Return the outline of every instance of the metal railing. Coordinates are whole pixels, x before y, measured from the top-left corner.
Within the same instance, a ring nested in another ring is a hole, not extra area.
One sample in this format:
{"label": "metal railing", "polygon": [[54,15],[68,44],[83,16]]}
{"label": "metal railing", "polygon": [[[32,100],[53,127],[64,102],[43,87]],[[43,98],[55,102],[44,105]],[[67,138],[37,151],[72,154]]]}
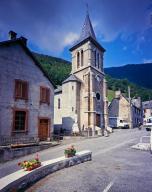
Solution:
{"label": "metal railing", "polygon": [[[90,130],[86,130],[88,131],[81,131],[81,133],[79,134],[71,134],[71,132],[67,131],[61,133],[61,132],[56,133],[52,133],[50,138],[45,138],[47,137],[42,138],[42,136],[39,140],[38,135],[27,135],[21,134],[10,136],[0,136],[0,146],[5,146],[13,144],[39,144],[40,141],[55,141],[59,142],[66,136],[71,136],[71,137],[73,136],[78,137],[76,136],[80,137],[79,136],[85,137],[89,137],[93,136],[93,132]],[[97,132],[95,132],[95,135],[97,135]]]}
{"label": "metal railing", "polygon": [[0,139],[0,146],[4,146],[14,144],[25,144],[29,143],[27,144],[34,143],[38,143],[38,138],[37,138],[33,136],[19,136],[21,137],[17,136],[1,136]]}

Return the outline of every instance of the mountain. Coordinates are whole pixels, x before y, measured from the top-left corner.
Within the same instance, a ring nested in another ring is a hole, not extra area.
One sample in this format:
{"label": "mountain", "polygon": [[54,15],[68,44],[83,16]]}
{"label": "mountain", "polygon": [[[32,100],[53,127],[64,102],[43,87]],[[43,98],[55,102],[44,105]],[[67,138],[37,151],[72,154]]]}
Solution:
{"label": "mountain", "polygon": [[152,89],[152,63],[143,64],[131,64],[123,66],[117,67],[115,67],[105,68],[105,73],[109,75],[114,78],[121,79],[127,79],[131,82],[143,87],[147,88]]}
{"label": "mountain", "polygon": [[[68,77],[71,71],[71,63],[68,61],[58,58],[46,55],[35,53],[33,53],[33,54],[39,62],[45,71],[56,85],[61,85],[64,80]],[[141,87],[135,84],[130,82],[126,79],[118,79],[114,78],[109,75],[106,75],[106,77],[108,84],[108,90],[109,88],[108,94],[108,98],[110,102],[114,96],[114,91],[119,90],[119,89],[124,93],[127,95],[127,90],[129,85],[131,88],[131,95],[132,97],[137,96],[135,97],[141,96],[143,100],[144,101],[149,100],[150,97],[152,100],[152,90],[147,88]],[[111,68],[108,68],[105,70],[109,69]]]}
{"label": "mountain", "polygon": [[[131,92],[131,97],[141,97],[143,102],[144,101],[151,100],[152,98],[152,89],[148,89],[140,86],[136,84],[132,83],[126,79],[117,79],[112,77],[108,75],[106,75],[107,82],[108,86],[108,89],[113,91],[120,90],[127,96],[128,96],[128,86],[130,86]],[[108,98],[110,102],[110,98],[108,94]]]}

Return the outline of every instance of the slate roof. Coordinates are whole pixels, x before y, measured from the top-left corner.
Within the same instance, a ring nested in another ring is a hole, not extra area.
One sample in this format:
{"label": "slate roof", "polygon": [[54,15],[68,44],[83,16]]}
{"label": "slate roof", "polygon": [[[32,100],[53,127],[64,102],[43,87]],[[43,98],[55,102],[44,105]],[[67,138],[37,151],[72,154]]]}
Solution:
{"label": "slate roof", "polygon": [[88,13],[87,13],[84,24],[82,28],[81,34],[79,40],[79,41],[83,41],[85,39],[89,37],[91,37],[96,40],[96,37],[91,23],[90,18]]}
{"label": "slate roof", "polygon": [[62,84],[66,83],[70,81],[74,81],[82,83],[80,82],[82,81],[73,74],[72,74],[65,80],[64,80]]}
{"label": "slate roof", "polygon": [[142,101],[143,109],[152,109],[152,100],[143,102]]}
{"label": "slate roof", "polygon": [[55,89],[54,93],[57,94],[57,93],[61,93],[62,91],[62,86],[58,86],[60,87],[57,87],[57,89]]}
{"label": "slate roof", "polygon": [[89,40],[93,43],[100,49],[104,52],[106,50],[97,42],[96,38],[91,22],[90,18],[88,13],[87,13],[84,24],[82,28],[82,30],[80,36],[78,40],[70,49],[71,52],[73,50],[82,44],[88,41]]}
{"label": "slate roof", "polygon": [[21,45],[27,54],[39,68],[47,79],[50,81],[54,88],[56,87],[56,86],[49,76],[48,75],[44,70],[40,64],[29,49],[28,48],[23,41],[23,40],[22,36],[21,38],[18,38],[10,40],[0,42],[0,46],[7,46],[17,44]]}

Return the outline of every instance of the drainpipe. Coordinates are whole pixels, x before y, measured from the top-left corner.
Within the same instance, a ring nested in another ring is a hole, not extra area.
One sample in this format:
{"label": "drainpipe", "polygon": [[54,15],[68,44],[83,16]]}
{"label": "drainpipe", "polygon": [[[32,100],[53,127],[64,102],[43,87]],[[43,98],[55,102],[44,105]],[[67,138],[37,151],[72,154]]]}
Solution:
{"label": "drainpipe", "polygon": [[152,131],[151,129],[150,140],[150,150],[152,154]]}
{"label": "drainpipe", "polygon": [[128,85],[128,90],[129,104],[129,119],[130,129],[132,129],[133,128],[132,123],[132,112],[131,99],[130,91],[130,87]]}

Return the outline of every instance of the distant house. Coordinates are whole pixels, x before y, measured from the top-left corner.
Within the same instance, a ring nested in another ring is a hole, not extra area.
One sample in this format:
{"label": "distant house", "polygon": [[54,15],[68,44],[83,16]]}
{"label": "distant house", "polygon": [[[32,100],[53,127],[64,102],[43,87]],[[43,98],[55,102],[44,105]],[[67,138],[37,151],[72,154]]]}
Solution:
{"label": "distant house", "polygon": [[148,101],[142,102],[143,108],[144,121],[151,116],[152,116],[152,100],[150,100]]}
{"label": "distant house", "polygon": [[27,39],[23,37],[16,38],[17,34],[12,31],[9,32],[10,40],[6,41],[0,42],[0,137],[31,137],[38,138],[42,140],[50,138],[53,131],[54,103],[54,87],[50,79],[43,70],[38,62],[27,47],[26,45]]}
{"label": "distant house", "polygon": [[115,97],[111,102],[108,109],[109,114],[109,118],[112,117],[117,117],[123,120],[124,120],[130,124],[131,124],[131,122],[133,127],[137,127],[141,121],[142,124],[143,120],[142,105],[141,100],[140,98],[134,99],[131,100],[131,105],[128,98],[123,95],[120,91],[116,91],[115,93]]}

